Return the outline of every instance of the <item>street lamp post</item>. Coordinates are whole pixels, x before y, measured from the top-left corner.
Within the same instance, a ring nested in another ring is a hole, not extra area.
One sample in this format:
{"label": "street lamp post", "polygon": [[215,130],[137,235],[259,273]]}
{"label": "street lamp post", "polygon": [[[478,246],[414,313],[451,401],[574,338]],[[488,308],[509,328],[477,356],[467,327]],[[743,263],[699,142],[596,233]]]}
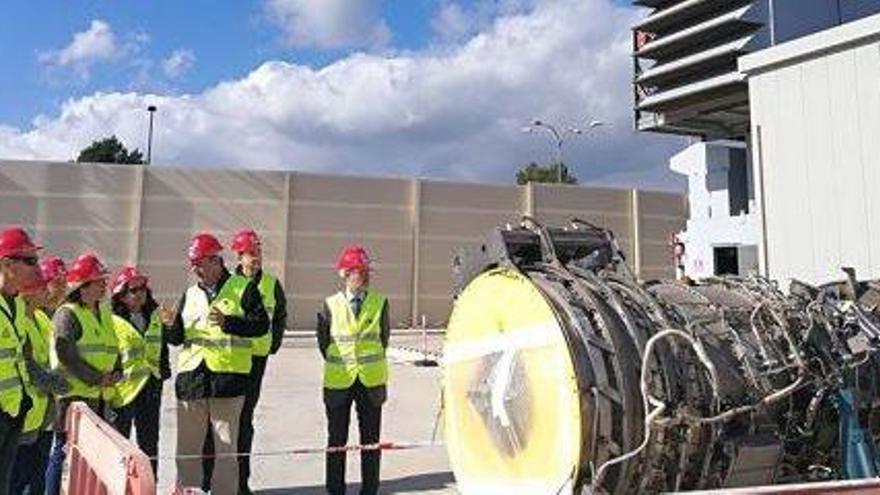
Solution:
{"label": "street lamp post", "polygon": [[593,129],[604,125],[604,122],[597,120],[588,121],[586,129],[570,126],[561,130],[559,126],[536,119],[534,119],[530,124],[523,128],[523,132],[533,132],[537,129],[544,129],[548,131],[552,137],[555,148],[555,161],[557,168],[557,179],[560,185],[563,181],[562,156],[563,147],[569,138],[576,135],[584,135]]}
{"label": "street lamp post", "polygon": [[149,114],[149,127],[148,136],[147,157],[146,164],[151,164],[152,147],[153,131],[154,114],[158,108],[154,105],[150,105],[146,108]]}

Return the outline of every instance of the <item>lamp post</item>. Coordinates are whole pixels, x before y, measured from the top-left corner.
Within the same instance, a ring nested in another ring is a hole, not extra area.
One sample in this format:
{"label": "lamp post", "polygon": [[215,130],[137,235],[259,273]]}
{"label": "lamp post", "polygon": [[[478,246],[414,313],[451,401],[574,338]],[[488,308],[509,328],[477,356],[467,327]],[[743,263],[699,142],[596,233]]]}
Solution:
{"label": "lamp post", "polygon": [[154,115],[157,109],[156,105],[150,105],[146,108],[149,114],[149,127],[148,136],[147,157],[146,164],[151,164],[152,147],[153,131]]}
{"label": "lamp post", "polygon": [[588,121],[585,130],[571,125],[566,128],[539,120],[535,119],[521,130],[528,133],[534,132],[538,129],[544,129],[551,135],[555,148],[555,161],[557,168],[557,179],[560,184],[563,182],[562,157],[563,147],[570,137],[584,135],[596,128],[605,125],[603,121],[595,120]]}

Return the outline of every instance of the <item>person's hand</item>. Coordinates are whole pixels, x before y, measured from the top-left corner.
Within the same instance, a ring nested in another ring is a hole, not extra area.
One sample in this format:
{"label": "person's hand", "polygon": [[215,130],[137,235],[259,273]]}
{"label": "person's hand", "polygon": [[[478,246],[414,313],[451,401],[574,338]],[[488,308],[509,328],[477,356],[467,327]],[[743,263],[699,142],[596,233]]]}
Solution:
{"label": "person's hand", "polygon": [[122,379],[122,373],[119,371],[114,371],[112,372],[103,374],[101,378],[101,387],[112,387]]}
{"label": "person's hand", "polygon": [[208,315],[208,321],[210,324],[218,326],[222,328],[225,322],[225,315],[217,308],[212,308]]}
{"label": "person's hand", "polygon": [[165,326],[169,326],[173,325],[176,314],[176,307],[171,307],[166,304],[162,304],[159,309],[160,313],[159,312],[160,319]]}

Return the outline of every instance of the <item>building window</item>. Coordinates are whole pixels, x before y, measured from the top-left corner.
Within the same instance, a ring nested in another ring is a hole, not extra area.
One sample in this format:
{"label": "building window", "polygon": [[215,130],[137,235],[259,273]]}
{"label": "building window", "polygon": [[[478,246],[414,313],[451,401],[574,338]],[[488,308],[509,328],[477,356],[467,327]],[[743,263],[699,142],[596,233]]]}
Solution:
{"label": "building window", "polygon": [[738,249],[734,245],[733,247],[714,247],[714,275],[739,275],[739,268]]}
{"label": "building window", "polygon": [[749,200],[748,165],[746,151],[745,149],[729,149],[730,165],[728,171],[728,190],[729,212],[730,216],[736,216],[749,213]]}

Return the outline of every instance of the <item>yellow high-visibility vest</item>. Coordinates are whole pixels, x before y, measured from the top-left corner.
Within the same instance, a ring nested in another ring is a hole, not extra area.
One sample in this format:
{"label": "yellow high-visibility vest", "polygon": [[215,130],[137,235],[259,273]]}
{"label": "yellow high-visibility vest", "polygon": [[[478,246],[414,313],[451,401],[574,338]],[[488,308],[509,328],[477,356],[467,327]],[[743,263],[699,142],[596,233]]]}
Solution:
{"label": "yellow high-visibility vest", "polygon": [[127,320],[117,315],[113,316],[116,331],[122,360],[123,378],[116,386],[116,394],[112,402],[113,407],[122,407],[132,403],[147,383],[150,377],[161,378],[160,371],[160,359],[163,327],[158,310],[153,312],[147,328],[143,335]]}
{"label": "yellow high-visibility vest", "polygon": [[[81,335],[76,345],[79,354],[84,361],[102,373],[112,372],[119,356],[119,350],[113,322],[113,316],[108,304],[101,302],[99,306],[99,316],[81,304],[69,303],[64,304],[61,308],[67,308],[74,314],[81,328]],[[54,370],[60,370],[71,385],[70,390],[64,397],[103,398],[109,400],[114,396],[114,387],[105,387],[87,384],[70,373],[58,359],[53,339],[50,356],[51,365]]]}
{"label": "yellow high-visibility vest", "polygon": [[367,387],[374,387],[386,384],[388,379],[388,367],[384,348],[381,341],[381,325],[382,313],[387,301],[385,296],[372,290],[368,290],[356,318],[345,295],[342,291],[325,300],[331,314],[330,343],[326,352],[324,367],[324,387],[330,389],[344,389],[349,387],[358,379]]}
{"label": "yellow high-visibility vest", "polygon": [[252,347],[251,339],[232,335],[224,332],[219,326],[208,323],[208,315],[212,308],[217,308],[226,316],[243,316],[244,312],[241,303],[242,296],[249,282],[246,277],[233,274],[226,281],[215,299],[209,303],[206,294],[198,285],[194,285],[187,290],[182,316],[184,325],[184,348],[179,354],[178,371],[193,371],[204,361],[209,370],[220,373],[229,373],[248,374],[251,369]]}
{"label": "yellow high-visibility vest", "polygon": [[273,329],[275,325],[284,325],[286,322],[276,322],[272,320],[276,304],[275,293],[276,278],[263,272],[262,273],[258,285],[264,307],[270,319],[270,331],[263,335],[253,339],[253,352],[255,356],[265,357],[269,355],[271,349]]}
{"label": "yellow high-visibility vest", "polygon": [[[4,298],[0,295],[0,409],[7,414],[14,417],[20,413],[21,403],[25,393],[24,382],[21,373],[22,351],[22,342],[19,336],[12,318],[12,312]],[[22,304],[18,304],[19,298],[16,298],[16,309],[23,311]]]}

